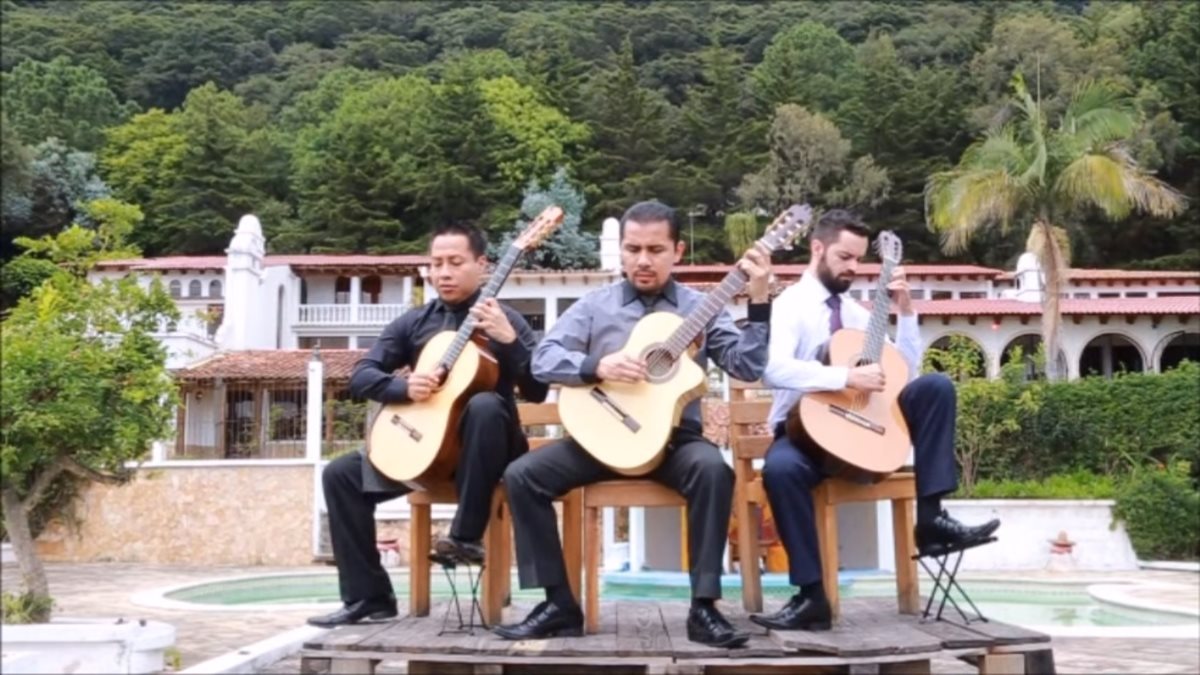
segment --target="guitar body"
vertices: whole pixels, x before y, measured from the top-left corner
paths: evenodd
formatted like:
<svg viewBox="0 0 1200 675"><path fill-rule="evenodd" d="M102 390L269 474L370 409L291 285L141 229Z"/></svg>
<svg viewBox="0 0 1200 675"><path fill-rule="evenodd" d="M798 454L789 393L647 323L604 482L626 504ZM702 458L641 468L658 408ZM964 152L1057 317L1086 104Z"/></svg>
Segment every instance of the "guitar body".
<svg viewBox="0 0 1200 675"><path fill-rule="evenodd" d="M884 343L879 362L885 373L885 391L867 394L850 389L805 394L786 420L787 435L796 446L803 449L830 475L862 483L878 482L900 468L908 457L911 447L909 432L898 401L899 394L908 382L908 364L892 345ZM843 328L831 337L828 347L828 364L854 367L859 364L866 340L866 332Z"/></svg>
<svg viewBox="0 0 1200 675"><path fill-rule="evenodd" d="M621 351L633 357L646 359L649 373L647 381L636 384L609 382L562 388L559 399L559 409L563 425L570 436L599 461L618 473L629 476L645 475L659 465L673 429L678 425L683 409L707 390L704 370L688 355L655 368L654 355L661 345L684 321L683 317L667 312L656 312L639 320Z"/></svg>
<svg viewBox="0 0 1200 675"><path fill-rule="evenodd" d="M457 465L460 447L458 428L462 412L471 396L477 393L494 389L499 375L498 363L485 347L472 341L467 343L439 389L424 401L383 405L373 422L367 444L369 462L379 471L391 479L426 489L426 483L448 480ZM414 372L432 372L455 338L455 331L444 331L437 334L425 345Z"/></svg>

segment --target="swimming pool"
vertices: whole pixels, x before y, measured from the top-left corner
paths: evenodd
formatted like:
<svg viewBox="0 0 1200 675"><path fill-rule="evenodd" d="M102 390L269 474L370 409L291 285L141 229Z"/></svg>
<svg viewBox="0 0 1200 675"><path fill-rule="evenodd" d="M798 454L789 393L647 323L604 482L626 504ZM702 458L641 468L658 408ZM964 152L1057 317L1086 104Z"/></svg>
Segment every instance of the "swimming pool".
<svg viewBox="0 0 1200 675"><path fill-rule="evenodd" d="M1181 614L1144 610L1101 601L1087 591L1092 581L1043 581L981 578L961 580L986 617L1023 626L1116 627L1196 626L1198 619ZM160 592L158 606L215 610L297 609L307 606L326 606L339 601L336 573L326 572L251 576L189 585ZM643 600L686 599L689 595L686 575L679 573L642 573L605 573L603 597L610 600ZM842 597L891 597L894 593L894 582L890 576L865 574L842 579ZM785 580L769 574L764 580L764 595L773 598L787 597L792 591ZM449 598L450 588L446 577L436 570L431 582L433 598ZM740 578L729 574L723 584L726 598L734 602L740 595ZM406 597L407 570L392 572L392 584L401 598ZM513 600L537 601L543 597L540 590L519 591L514 578ZM455 581L461 591L468 581L460 569Z"/></svg>

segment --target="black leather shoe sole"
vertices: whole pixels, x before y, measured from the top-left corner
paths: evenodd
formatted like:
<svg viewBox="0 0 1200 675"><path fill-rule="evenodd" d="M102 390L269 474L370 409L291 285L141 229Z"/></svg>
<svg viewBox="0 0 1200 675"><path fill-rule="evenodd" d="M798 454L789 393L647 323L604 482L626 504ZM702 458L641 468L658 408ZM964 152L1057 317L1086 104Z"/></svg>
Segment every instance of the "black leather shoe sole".
<svg viewBox="0 0 1200 675"><path fill-rule="evenodd" d="M689 628L688 633L688 640L694 642L720 648L737 648L745 645L748 641L750 636L745 633L735 632L725 637L718 639L714 639L713 636L702 634Z"/></svg>
<svg viewBox="0 0 1200 675"><path fill-rule="evenodd" d="M531 640L546 639L556 637L583 637L583 626L569 626L556 629L537 634L528 635L515 631L508 630L505 626L500 626L493 629L493 632L500 637L510 640Z"/></svg>
<svg viewBox="0 0 1200 675"><path fill-rule="evenodd" d="M390 621L398 616L398 610L395 608L385 608L373 612L359 619L351 620L329 621L321 621L321 617L310 618L306 622L310 625L323 628L333 628L363 623L382 622Z"/></svg>
<svg viewBox="0 0 1200 675"><path fill-rule="evenodd" d="M822 620L789 623L773 620L768 617L752 615L748 618L755 624L769 629L786 631L791 630L820 631L827 631L832 629L832 621L828 619Z"/></svg>
<svg viewBox="0 0 1200 675"><path fill-rule="evenodd" d="M918 556L939 556L973 548L997 541L997 537L991 536L965 538L953 541L933 541L917 542Z"/></svg>
<svg viewBox="0 0 1200 675"><path fill-rule="evenodd" d="M439 539L435 544L434 550L436 555L445 557L453 560L471 564L480 564L484 562L485 557L485 553L481 546L463 546L460 543L450 539Z"/></svg>
<svg viewBox="0 0 1200 675"><path fill-rule="evenodd" d="M364 621L386 621L394 619L398 616L398 610L393 608L379 610L368 615Z"/></svg>

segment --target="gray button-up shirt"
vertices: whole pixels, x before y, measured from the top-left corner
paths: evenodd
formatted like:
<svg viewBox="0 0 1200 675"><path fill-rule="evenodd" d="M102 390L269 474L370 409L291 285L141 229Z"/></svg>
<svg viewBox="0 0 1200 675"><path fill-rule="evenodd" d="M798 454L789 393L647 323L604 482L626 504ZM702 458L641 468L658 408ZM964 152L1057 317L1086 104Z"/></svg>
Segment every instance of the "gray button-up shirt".
<svg viewBox="0 0 1200 675"><path fill-rule="evenodd" d="M703 293L678 284L672 279L654 299L640 297L633 285L623 280L590 292L575 303L560 317L534 352L531 366L534 377L546 383L572 385L597 382L596 369L598 360L623 348L637 321L652 311L666 311L685 316L696 310L705 297ZM709 358L728 373L744 382L760 379L767 364L770 317L770 303L749 305L748 322L744 330L737 329L727 310L723 309L708 325L694 360L705 370ZM701 430L700 401L696 399L686 407L681 418L681 426Z"/></svg>

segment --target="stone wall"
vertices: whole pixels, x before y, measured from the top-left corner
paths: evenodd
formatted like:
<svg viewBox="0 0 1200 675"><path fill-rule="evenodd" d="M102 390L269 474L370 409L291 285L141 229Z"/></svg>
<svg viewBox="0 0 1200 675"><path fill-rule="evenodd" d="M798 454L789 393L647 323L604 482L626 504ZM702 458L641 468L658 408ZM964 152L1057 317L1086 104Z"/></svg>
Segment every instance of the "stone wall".
<svg viewBox="0 0 1200 675"><path fill-rule="evenodd" d="M162 564L237 565L290 565L312 563L313 468L309 466L225 466L217 467L181 467L141 469L133 481L120 487L94 484L85 489L78 504L79 523L53 522L37 540L39 553L48 561L114 561Z"/></svg>

